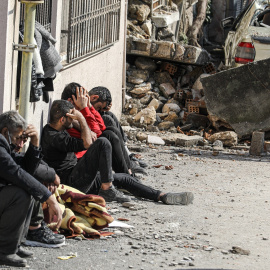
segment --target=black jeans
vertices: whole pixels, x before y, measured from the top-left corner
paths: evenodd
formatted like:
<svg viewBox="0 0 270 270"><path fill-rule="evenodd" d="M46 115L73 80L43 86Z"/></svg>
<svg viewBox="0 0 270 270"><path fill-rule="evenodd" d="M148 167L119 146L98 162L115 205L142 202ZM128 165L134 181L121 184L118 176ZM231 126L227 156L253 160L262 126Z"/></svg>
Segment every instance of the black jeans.
<svg viewBox="0 0 270 270"><path fill-rule="evenodd" d="M19 246L26 236L29 226L32 213L33 206L34 200L27 192L20 188L16 186L8 185L0 189L0 249L0 253L5 254L16 254Z"/></svg>
<svg viewBox="0 0 270 270"><path fill-rule="evenodd" d="M31 226L35 227L40 225L44 219L43 209L42 208L42 204L38 201L34 201L34 203L30 225Z"/></svg>
<svg viewBox="0 0 270 270"><path fill-rule="evenodd" d="M112 148L110 142L105 138L99 137L90 147L84 155L72 169L66 179L63 179L63 183L75 188L79 190L84 193L88 192L93 184L97 171L100 171L101 179L101 183L108 183L113 181L112 171L111 166L112 168Z"/></svg>
<svg viewBox="0 0 270 270"><path fill-rule="evenodd" d="M153 188L140 183L135 179L131 175L122 173L117 173L112 175L114 179L113 182L114 186L118 188L119 189L124 189L131 193L132 195L150 200L157 201L161 193L162 192ZM95 180L95 185L93 185L91 189L87 193L97 194L98 191L101 184L100 177L98 173Z"/></svg>
<svg viewBox="0 0 270 270"><path fill-rule="evenodd" d="M100 137L104 137L108 139L110 141L112 148L112 166L113 170L117 173L129 173L127 170L131 168L130 159L125 148L124 142L121 135L117 129L117 128L110 126L111 127L107 127Z"/></svg>
<svg viewBox="0 0 270 270"><path fill-rule="evenodd" d="M120 124L120 123L117 118L112 112L108 111L109 112L101 112L101 115L106 126L107 127L112 126L117 128L120 133L122 138L125 143L127 140L126 136Z"/></svg>

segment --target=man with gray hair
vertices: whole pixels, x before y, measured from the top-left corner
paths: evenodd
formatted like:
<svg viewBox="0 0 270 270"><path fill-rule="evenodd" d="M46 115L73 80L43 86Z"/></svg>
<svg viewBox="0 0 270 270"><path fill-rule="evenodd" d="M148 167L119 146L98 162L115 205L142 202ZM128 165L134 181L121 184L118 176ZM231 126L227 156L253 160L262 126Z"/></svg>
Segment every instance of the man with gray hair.
<svg viewBox="0 0 270 270"><path fill-rule="evenodd" d="M34 199L40 201L41 203L46 202L48 206L51 221L54 215L57 219L57 227L59 228L62 218L62 213L56 200L52 193L33 176L41 160L38 133L33 125L27 125L26 121L15 111L9 111L0 115L0 265L6 265L20 267L26 267L27 261L23 258L32 257L32 253L22 248L21 244L25 241L25 237L28 230L33 208ZM25 155L21 155L15 152L26 142L29 137L30 139L29 147Z"/></svg>

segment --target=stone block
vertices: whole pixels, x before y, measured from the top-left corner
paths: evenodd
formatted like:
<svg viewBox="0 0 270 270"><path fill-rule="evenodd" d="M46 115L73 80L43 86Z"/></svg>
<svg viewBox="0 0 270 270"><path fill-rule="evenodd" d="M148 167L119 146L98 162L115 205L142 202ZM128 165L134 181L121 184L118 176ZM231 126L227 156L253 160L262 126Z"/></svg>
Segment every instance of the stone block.
<svg viewBox="0 0 270 270"><path fill-rule="evenodd" d="M152 35L152 24L150 20L146 20L141 26L141 27L144 31L144 32L150 36Z"/></svg>
<svg viewBox="0 0 270 270"><path fill-rule="evenodd" d="M142 132L138 132L136 136L137 140L142 141L147 140L148 135Z"/></svg>
<svg viewBox="0 0 270 270"><path fill-rule="evenodd" d="M157 136L154 136L148 135L147 140L148 143L151 144L161 145L165 145L164 139L163 141L160 137Z"/></svg>
<svg viewBox="0 0 270 270"><path fill-rule="evenodd" d="M174 112L169 112L169 115L168 116L164 118L164 121L176 122L175 121L180 117Z"/></svg>
<svg viewBox="0 0 270 270"><path fill-rule="evenodd" d="M141 97L145 96L147 92L151 90L151 85L152 84L148 83L144 86L138 87L133 89L133 90L130 91L130 94L134 97Z"/></svg>
<svg viewBox="0 0 270 270"><path fill-rule="evenodd" d="M250 155L259 156L260 156L263 151L264 147L264 132L261 132L255 131L252 133L252 137L250 149L249 151Z"/></svg>
<svg viewBox="0 0 270 270"><path fill-rule="evenodd" d="M168 113L172 111L176 113L179 113L181 109L177 104L173 103L166 103L163 107L162 112L164 113Z"/></svg>
<svg viewBox="0 0 270 270"><path fill-rule="evenodd" d="M144 82L148 80L149 76L149 71L145 70L137 69L136 70L132 70L130 73L130 76L132 76L136 78L142 79L143 81Z"/></svg>
<svg viewBox="0 0 270 270"><path fill-rule="evenodd" d="M176 43L175 46L175 51L173 57L174 60L177 61L182 61L184 58L185 50L184 46L180 45L182 44Z"/></svg>
<svg viewBox="0 0 270 270"><path fill-rule="evenodd" d="M164 83L159 85L160 90L166 98L170 98L169 97L174 95L175 94L175 90L173 86L169 83Z"/></svg>
<svg viewBox="0 0 270 270"><path fill-rule="evenodd" d="M170 83L174 88L175 86L175 84L168 71L163 71L165 72L156 72L155 75L155 79L156 83L160 84L165 83Z"/></svg>
<svg viewBox="0 0 270 270"><path fill-rule="evenodd" d="M179 12L173 12L169 14L160 14L154 13L152 16L152 20L156 27L160 28L164 28L175 22L179 21Z"/></svg>
<svg viewBox="0 0 270 270"><path fill-rule="evenodd" d="M150 56L151 50L151 40L149 40L141 39L130 36L131 37L127 38L127 53L137 54L141 55Z"/></svg>
<svg viewBox="0 0 270 270"><path fill-rule="evenodd" d="M177 146L189 147L190 146L197 145L199 141L203 141L203 137L196 135L192 136L188 136L184 134L178 134L178 138L176 139L175 144Z"/></svg>

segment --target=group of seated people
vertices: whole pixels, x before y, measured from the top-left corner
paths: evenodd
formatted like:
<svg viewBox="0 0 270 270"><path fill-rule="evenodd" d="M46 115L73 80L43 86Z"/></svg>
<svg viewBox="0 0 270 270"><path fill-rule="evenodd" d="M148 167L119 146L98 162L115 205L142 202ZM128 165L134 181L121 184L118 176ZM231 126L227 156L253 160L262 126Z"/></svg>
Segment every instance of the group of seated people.
<svg viewBox="0 0 270 270"><path fill-rule="evenodd" d="M26 259L33 256L32 252L23 248L22 245L50 247L57 247L66 243L63 235L52 232L45 224L42 207L42 203L48 204L49 220L56 220L56 230L61 226L62 214L55 196L53 195L60 183L73 187L86 194L96 194L103 197L107 203L114 201L121 203L131 201L131 197L118 190L124 190L135 196L166 204L181 204L186 205L193 202L193 196L192 192L166 193L143 184L136 176L136 172L146 174L145 168L147 164L135 157L126 146L126 137L116 117L110 110L112 103L110 91L104 87L96 87L88 92L80 85L76 83L70 83L64 89L60 100L56 100L51 104L49 122L43 129L40 143L38 131L33 125L29 124L15 111L9 111L0 115L0 168L1 172L0 181L0 265L23 267L27 265ZM19 152L29 138L29 145L25 154Z"/></svg>

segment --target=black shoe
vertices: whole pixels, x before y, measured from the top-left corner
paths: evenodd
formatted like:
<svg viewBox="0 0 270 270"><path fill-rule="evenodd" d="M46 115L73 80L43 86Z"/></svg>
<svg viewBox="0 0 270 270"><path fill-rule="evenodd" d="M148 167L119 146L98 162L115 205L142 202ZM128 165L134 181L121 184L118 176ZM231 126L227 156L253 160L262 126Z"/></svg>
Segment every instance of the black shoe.
<svg viewBox="0 0 270 270"><path fill-rule="evenodd" d="M181 193L167 193L160 197L160 199L164 204L173 205L179 205L177 204L187 205L193 202L194 197L193 193L189 192L183 192Z"/></svg>
<svg viewBox="0 0 270 270"><path fill-rule="evenodd" d="M28 258L33 257L33 255L34 253L25 249L20 246L19 247L17 254L19 257L24 258Z"/></svg>
<svg viewBox="0 0 270 270"><path fill-rule="evenodd" d="M112 185L108 190L106 190L100 189L98 195L104 198L106 202L110 202L115 201L121 203L125 202L129 202L131 201L130 197L126 196L121 192L118 190Z"/></svg>
<svg viewBox="0 0 270 270"><path fill-rule="evenodd" d="M35 230L29 230L27 235L26 240L23 244L27 246L45 247L50 248L54 248L59 247L65 245L65 238L54 233L46 226L45 227L42 223L41 227Z"/></svg>
<svg viewBox="0 0 270 270"><path fill-rule="evenodd" d="M138 163L140 167L144 168L148 167L148 164L145 162L137 158L136 158L134 153L133 153L128 156L131 158L129 159Z"/></svg>
<svg viewBox="0 0 270 270"><path fill-rule="evenodd" d="M9 255L4 254L0 254L0 265L12 266L17 267L26 267L27 265L27 260L20 257L16 254L7 254Z"/></svg>
<svg viewBox="0 0 270 270"><path fill-rule="evenodd" d="M52 232L52 230L46 226L48 225L43 221L42 220L41 226L43 226L45 230L45 232L46 230L48 234ZM54 237L60 239L65 239L65 236L61 234L58 234L54 233Z"/></svg>
<svg viewBox="0 0 270 270"><path fill-rule="evenodd" d="M133 174L136 173L141 174L148 175L145 169L144 169L138 165L137 164L136 162L131 160L130 165L131 163L131 168L130 168Z"/></svg>

